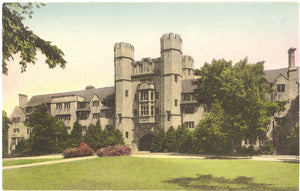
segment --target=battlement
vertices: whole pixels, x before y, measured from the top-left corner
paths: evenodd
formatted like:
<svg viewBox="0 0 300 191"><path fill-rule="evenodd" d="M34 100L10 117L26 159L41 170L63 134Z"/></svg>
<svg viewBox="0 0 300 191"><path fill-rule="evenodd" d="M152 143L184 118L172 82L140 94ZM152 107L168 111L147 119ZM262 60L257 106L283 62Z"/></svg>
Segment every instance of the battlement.
<svg viewBox="0 0 300 191"><path fill-rule="evenodd" d="M123 42L119 42L121 43L115 43L114 48L114 57L117 58L129 58L133 60L134 60L134 48L131 44Z"/></svg>
<svg viewBox="0 0 300 191"><path fill-rule="evenodd" d="M161 38L160 40L161 46L161 52L163 52L165 50L180 50L178 51L182 52L182 40L180 36L180 35L172 33L166 33L168 34L164 34Z"/></svg>
<svg viewBox="0 0 300 191"><path fill-rule="evenodd" d="M182 68L185 69L185 68L192 69L194 68L194 61L192 57L190 56L184 55L182 58Z"/></svg>

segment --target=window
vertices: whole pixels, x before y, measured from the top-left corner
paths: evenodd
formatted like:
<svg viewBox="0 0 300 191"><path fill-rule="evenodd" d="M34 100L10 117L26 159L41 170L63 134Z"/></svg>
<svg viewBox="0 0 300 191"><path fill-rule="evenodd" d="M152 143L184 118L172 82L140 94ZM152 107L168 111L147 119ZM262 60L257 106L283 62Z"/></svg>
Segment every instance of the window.
<svg viewBox="0 0 300 191"><path fill-rule="evenodd" d="M100 117L100 113L93 113L93 119L99 119Z"/></svg>
<svg viewBox="0 0 300 191"><path fill-rule="evenodd" d="M210 108L208 106L204 106L204 112L206 113L210 112Z"/></svg>
<svg viewBox="0 0 300 191"><path fill-rule="evenodd" d="M128 90L125 90L125 96L128 97Z"/></svg>
<svg viewBox="0 0 300 191"><path fill-rule="evenodd" d="M156 114L159 114L159 108L156 108L155 111Z"/></svg>
<svg viewBox="0 0 300 191"><path fill-rule="evenodd" d="M129 136L129 134L127 130L126 132L126 138L130 137Z"/></svg>
<svg viewBox="0 0 300 191"><path fill-rule="evenodd" d="M141 116L145 116L149 115L149 108L148 103L141 103L140 106L140 112L141 110L140 114Z"/></svg>
<svg viewBox="0 0 300 191"><path fill-rule="evenodd" d="M94 106L99 106L99 101L93 101L92 104Z"/></svg>
<svg viewBox="0 0 300 191"><path fill-rule="evenodd" d="M141 91L140 94L140 100L144 101L142 100L148 100L148 90L143 90L145 91Z"/></svg>
<svg viewBox="0 0 300 191"><path fill-rule="evenodd" d="M13 119L13 123L19 123L20 121L20 117L14 117Z"/></svg>
<svg viewBox="0 0 300 191"><path fill-rule="evenodd" d="M14 130L13 128L13 133L19 133L19 128L15 128Z"/></svg>
<svg viewBox="0 0 300 191"><path fill-rule="evenodd" d="M192 106L186 106L184 109L184 113L189 114L193 114L194 112L194 107Z"/></svg>
<svg viewBox="0 0 300 191"><path fill-rule="evenodd" d="M119 119L119 123L121 123L121 118L122 120L121 115L122 114L118 114Z"/></svg>
<svg viewBox="0 0 300 191"><path fill-rule="evenodd" d="M80 109L85 108L86 104L85 102L78 102L78 107L77 105L78 109Z"/></svg>
<svg viewBox="0 0 300 191"><path fill-rule="evenodd" d="M170 111L167 111L167 120L170 121L171 113Z"/></svg>
<svg viewBox="0 0 300 191"><path fill-rule="evenodd" d="M64 104L65 108L70 108L70 102L65 102Z"/></svg>
<svg viewBox="0 0 300 191"><path fill-rule="evenodd" d="M71 119L71 115L70 114L67 114L63 115L56 115L56 118L61 121L70 120Z"/></svg>
<svg viewBox="0 0 300 191"><path fill-rule="evenodd" d="M177 108L177 99L175 99L175 105Z"/></svg>
<svg viewBox="0 0 300 191"><path fill-rule="evenodd" d="M56 109L62 109L62 103L56 103Z"/></svg>
<svg viewBox="0 0 300 191"><path fill-rule="evenodd" d="M191 99L191 94L185 93L183 94L182 95L182 100L185 101L190 101Z"/></svg>
<svg viewBox="0 0 300 191"><path fill-rule="evenodd" d="M154 108L152 104L151 107L151 115L154 115Z"/></svg>
<svg viewBox="0 0 300 191"><path fill-rule="evenodd" d="M285 84L277 84L277 92L285 92Z"/></svg>
<svg viewBox="0 0 300 191"><path fill-rule="evenodd" d="M194 128L194 122L192 121L187 121L189 122L185 122L185 126L188 128Z"/></svg>
<svg viewBox="0 0 300 191"><path fill-rule="evenodd" d="M152 90L150 95L152 96L150 96L152 101L153 99L153 92Z"/></svg>

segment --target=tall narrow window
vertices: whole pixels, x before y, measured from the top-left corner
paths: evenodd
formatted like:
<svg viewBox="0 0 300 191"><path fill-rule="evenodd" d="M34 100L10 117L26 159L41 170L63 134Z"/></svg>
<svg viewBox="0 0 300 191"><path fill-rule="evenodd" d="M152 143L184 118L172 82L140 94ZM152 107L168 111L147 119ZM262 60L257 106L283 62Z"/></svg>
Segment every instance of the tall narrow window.
<svg viewBox="0 0 300 191"><path fill-rule="evenodd" d="M130 137L129 136L129 134L127 130L126 132L126 138Z"/></svg>
<svg viewBox="0 0 300 191"><path fill-rule="evenodd" d="M177 108L177 99L175 99L175 105Z"/></svg>
<svg viewBox="0 0 300 191"><path fill-rule="evenodd" d="M170 111L167 111L167 120L170 121L171 114Z"/></svg>
<svg viewBox="0 0 300 191"><path fill-rule="evenodd" d="M151 115L154 115L154 108L152 104L151 107Z"/></svg>
<svg viewBox="0 0 300 191"><path fill-rule="evenodd" d="M128 97L128 90L125 90L125 96Z"/></svg>

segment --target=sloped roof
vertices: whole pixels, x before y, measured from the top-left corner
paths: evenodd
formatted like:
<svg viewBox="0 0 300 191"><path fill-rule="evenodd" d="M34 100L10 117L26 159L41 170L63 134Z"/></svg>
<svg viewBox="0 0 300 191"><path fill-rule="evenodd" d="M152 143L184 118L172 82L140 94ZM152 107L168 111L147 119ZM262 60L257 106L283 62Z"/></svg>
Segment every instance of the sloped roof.
<svg viewBox="0 0 300 191"><path fill-rule="evenodd" d="M51 98L53 97L70 96L76 95L85 98L84 101L88 102L92 99L94 95L97 95L102 100L108 96L113 94L114 92L114 87L106 87L102 88L96 88L84 90L74 91L59 93L48 94L40 95L33 96L29 101L27 105L28 106L36 106L42 103L47 103L51 102Z"/></svg>
<svg viewBox="0 0 300 191"><path fill-rule="evenodd" d="M288 68L279 68L281 69L266 70L264 71L265 75L265 79L266 78L268 82L273 82L277 76L278 77L281 74L285 77L287 78ZM295 68L297 69L297 76L299 76L299 67ZM297 81L298 83L299 81L299 77Z"/></svg>
<svg viewBox="0 0 300 191"><path fill-rule="evenodd" d="M193 85L193 81L197 81L194 79L186 79L188 80L183 80L181 81L182 85L182 93L192 93L196 87L197 86Z"/></svg>

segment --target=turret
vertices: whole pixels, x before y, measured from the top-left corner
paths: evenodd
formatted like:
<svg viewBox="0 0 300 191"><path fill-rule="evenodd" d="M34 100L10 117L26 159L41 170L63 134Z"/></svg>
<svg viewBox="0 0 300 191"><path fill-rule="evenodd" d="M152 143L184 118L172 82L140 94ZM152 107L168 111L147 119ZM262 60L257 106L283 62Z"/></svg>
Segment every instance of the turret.
<svg viewBox="0 0 300 191"><path fill-rule="evenodd" d="M161 100L162 98L161 107L161 121L162 127L166 131L172 126L176 129L181 122L180 113L181 86L182 72L182 40L180 36L176 34L170 33L162 36L160 40L161 46Z"/></svg>
<svg viewBox="0 0 300 191"><path fill-rule="evenodd" d="M194 77L194 61L192 57L190 56L186 56L185 54L182 58L182 69L183 79L193 79Z"/></svg>
<svg viewBox="0 0 300 191"><path fill-rule="evenodd" d="M115 76L115 101L116 99L115 124L116 128L120 130L124 137L125 144L130 147L132 147L133 141L133 113L132 109L133 97L132 87L131 74L132 63L134 62L134 48L131 44L122 42L120 43L116 43L114 47L114 54Z"/></svg>

